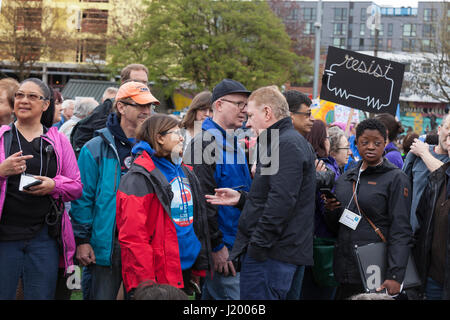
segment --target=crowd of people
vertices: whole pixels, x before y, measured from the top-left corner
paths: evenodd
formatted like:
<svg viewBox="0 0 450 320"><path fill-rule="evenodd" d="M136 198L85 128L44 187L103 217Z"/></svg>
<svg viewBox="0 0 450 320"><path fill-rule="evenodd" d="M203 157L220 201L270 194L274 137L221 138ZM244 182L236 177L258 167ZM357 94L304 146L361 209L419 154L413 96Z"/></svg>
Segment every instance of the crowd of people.
<svg viewBox="0 0 450 320"><path fill-rule="evenodd" d="M148 86L148 68L139 64L130 64L121 71L120 88L107 88L100 104L92 98L66 99L39 79L29 78L20 83L9 78L0 81L0 299L70 299L73 290L66 285L74 265L82 267L81 286L84 300L159 299L245 300L352 300L373 299L450 300L450 223L448 218L450 211L450 116L445 114L436 132L425 137L405 131L400 121L390 114L377 114L358 123L327 123L313 118L310 98L296 90L281 91L275 86L260 87L252 92L241 83L232 79L223 79L210 91L202 91L194 97L183 118L154 111L160 103ZM373 293L368 294L355 253L355 247L378 242L386 243L387 263L385 277ZM420 278L420 285L403 289L407 263L412 255ZM356 218L356 225L345 222L348 217Z"/></svg>

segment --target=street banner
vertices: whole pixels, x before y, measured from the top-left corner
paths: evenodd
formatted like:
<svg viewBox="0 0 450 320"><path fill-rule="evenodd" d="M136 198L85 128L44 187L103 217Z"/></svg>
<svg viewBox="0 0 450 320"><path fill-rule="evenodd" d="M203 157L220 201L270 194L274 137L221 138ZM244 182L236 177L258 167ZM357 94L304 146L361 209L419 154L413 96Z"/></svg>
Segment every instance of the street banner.
<svg viewBox="0 0 450 320"><path fill-rule="evenodd" d="M405 65L400 63L330 46L328 52L322 83L320 98L329 101L342 105L372 113L389 113L395 116L404 74Z"/></svg>

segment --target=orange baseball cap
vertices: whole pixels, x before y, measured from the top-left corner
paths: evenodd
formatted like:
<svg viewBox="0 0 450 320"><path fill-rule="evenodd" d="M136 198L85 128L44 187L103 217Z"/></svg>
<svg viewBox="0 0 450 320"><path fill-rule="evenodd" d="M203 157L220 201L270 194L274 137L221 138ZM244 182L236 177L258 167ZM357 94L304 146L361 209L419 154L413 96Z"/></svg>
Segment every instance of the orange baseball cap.
<svg viewBox="0 0 450 320"><path fill-rule="evenodd" d="M147 104L153 103L159 105L160 103L151 93L149 89L145 84L138 82L127 82L120 87L116 95L115 101L127 98L130 98L137 103L142 105Z"/></svg>

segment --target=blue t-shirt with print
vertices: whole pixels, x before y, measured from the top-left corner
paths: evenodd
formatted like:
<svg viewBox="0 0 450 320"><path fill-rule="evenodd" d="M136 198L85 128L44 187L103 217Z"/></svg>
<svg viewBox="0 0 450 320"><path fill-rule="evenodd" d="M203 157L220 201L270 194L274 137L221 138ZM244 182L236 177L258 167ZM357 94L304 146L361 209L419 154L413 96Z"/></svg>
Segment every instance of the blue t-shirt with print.
<svg viewBox="0 0 450 320"><path fill-rule="evenodd" d="M194 264L201 249L201 244L196 235L193 226L194 215L193 208L193 197L191 188L189 182L179 164L174 164L170 161L164 158L153 156L152 158L156 166L163 173L170 185L174 196L171 203L171 215L177 234L179 248L181 267L182 271L188 269Z"/></svg>

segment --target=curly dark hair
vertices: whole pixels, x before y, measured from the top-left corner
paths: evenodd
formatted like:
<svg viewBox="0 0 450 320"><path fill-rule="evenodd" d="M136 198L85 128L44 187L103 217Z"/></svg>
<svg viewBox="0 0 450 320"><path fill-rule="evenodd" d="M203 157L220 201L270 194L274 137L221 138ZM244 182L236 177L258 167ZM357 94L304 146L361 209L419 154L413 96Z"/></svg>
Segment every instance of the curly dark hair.
<svg viewBox="0 0 450 320"><path fill-rule="evenodd" d="M359 137L363 134L365 130L378 130L386 142L387 136L386 128L382 122L374 118L369 118L360 122L356 128L356 141L358 141Z"/></svg>

